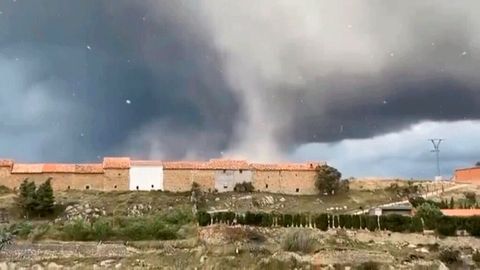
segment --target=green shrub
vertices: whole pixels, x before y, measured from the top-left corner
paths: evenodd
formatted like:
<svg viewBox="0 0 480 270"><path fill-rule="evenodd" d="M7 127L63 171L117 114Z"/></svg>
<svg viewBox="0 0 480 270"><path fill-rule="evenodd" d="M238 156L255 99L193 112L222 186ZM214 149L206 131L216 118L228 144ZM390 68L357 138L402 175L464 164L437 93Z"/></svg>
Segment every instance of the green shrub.
<svg viewBox="0 0 480 270"><path fill-rule="evenodd" d="M26 239L32 231L33 230L33 226L31 222L22 222L20 223L11 225L9 229L10 232L18 237L22 239Z"/></svg>
<svg viewBox="0 0 480 270"><path fill-rule="evenodd" d="M111 226L109 222L103 219L98 219L92 224L92 228L91 232L93 240L106 240L110 238L113 234L113 231Z"/></svg>
<svg viewBox="0 0 480 270"><path fill-rule="evenodd" d="M243 193L246 192L252 192L254 191L254 187L252 183L250 182L244 182L242 183L237 183L234 188L234 191Z"/></svg>
<svg viewBox="0 0 480 270"><path fill-rule="evenodd" d="M439 208L436 206L430 203L424 203L417 208L417 211L416 216L422 218L424 222L425 227L430 230L436 229L435 228L437 223L437 219L443 215Z"/></svg>
<svg viewBox="0 0 480 270"><path fill-rule="evenodd" d="M456 236L457 226L455 218L445 217L446 216L439 218L437 223L436 230L437 234L443 236Z"/></svg>
<svg viewBox="0 0 480 270"><path fill-rule="evenodd" d="M345 219L344 223L344 227L347 229L352 229L352 215L344 215L344 219Z"/></svg>
<svg viewBox="0 0 480 270"><path fill-rule="evenodd" d="M317 215L314 217L314 221L315 227L323 231L327 231L328 229L328 215L326 214L319 214L321 215Z"/></svg>
<svg viewBox="0 0 480 270"><path fill-rule="evenodd" d="M307 227L309 224L309 215L307 214L301 214L301 217L300 222L303 227Z"/></svg>
<svg viewBox="0 0 480 270"><path fill-rule="evenodd" d="M198 211L197 214L197 219L200 226L206 226L210 224L211 220L211 215L208 213L204 211Z"/></svg>
<svg viewBox="0 0 480 270"><path fill-rule="evenodd" d="M379 217L375 215L370 215L372 216L366 216L366 222L367 228L368 230L374 232L372 231L378 230L378 219Z"/></svg>
<svg viewBox="0 0 480 270"><path fill-rule="evenodd" d="M41 224L33 229L29 236L32 241L36 241L40 240L50 229L52 227L48 224Z"/></svg>
<svg viewBox="0 0 480 270"><path fill-rule="evenodd" d="M261 221L260 225L263 227L271 227L273 224L273 216L271 214L267 213L260 213L261 217Z"/></svg>
<svg viewBox="0 0 480 270"><path fill-rule="evenodd" d="M283 242L283 249L286 251L309 253L313 251L315 247L316 242L314 237L307 231L303 230L296 230L288 233L285 238Z"/></svg>
<svg viewBox="0 0 480 270"><path fill-rule="evenodd" d="M399 214L390 214L392 215L388 215L380 216L380 225L382 229L386 229L393 232L405 232L409 230L411 222L411 218L407 216L397 215Z"/></svg>
<svg viewBox="0 0 480 270"><path fill-rule="evenodd" d="M472 260L477 264L479 264L480 262L480 253L477 249L472 255Z"/></svg>
<svg viewBox="0 0 480 270"><path fill-rule="evenodd" d="M366 229L367 227L366 218L367 220L367 215L359 215L360 221L360 228L362 229Z"/></svg>
<svg viewBox="0 0 480 270"><path fill-rule="evenodd" d="M377 262L371 261L367 261L369 262L365 262L359 265L357 269L362 270L379 270L380 268L380 264Z"/></svg>
<svg viewBox="0 0 480 270"><path fill-rule="evenodd" d="M91 228L89 224L82 219L79 219L72 221L64 225L63 230L64 235L66 239L66 240L81 241L85 241L90 240L91 232Z"/></svg>
<svg viewBox="0 0 480 270"><path fill-rule="evenodd" d="M172 212L170 212L163 217L166 223L179 225L183 225L192 222L194 218L191 212L190 211L182 210L176 210Z"/></svg>
<svg viewBox="0 0 480 270"><path fill-rule="evenodd" d="M417 217L413 217L411 220L410 228L409 231L412 232L423 232L423 224L421 218Z"/></svg>
<svg viewBox="0 0 480 270"><path fill-rule="evenodd" d="M466 222L466 229L469 234L476 237L480 237L480 216L472 216L474 217L470 217Z"/></svg>
<svg viewBox="0 0 480 270"><path fill-rule="evenodd" d="M299 214L295 214L293 217L292 223L295 227L299 227L301 223L301 215Z"/></svg>
<svg viewBox="0 0 480 270"><path fill-rule="evenodd" d="M360 229L361 225L360 227L360 215L353 215L352 218L352 228L355 229Z"/></svg>
<svg viewBox="0 0 480 270"><path fill-rule="evenodd" d="M439 254L439 259L443 262L447 264L454 264L459 262L460 260L460 252L457 250L450 248L442 250L441 250Z"/></svg>
<svg viewBox="0 0 480 270"><path fill-rule="evenodd" d="M292 227L293 223L293 218L291 214L285 214L284 217L284 223L285 227Z"/></svg>

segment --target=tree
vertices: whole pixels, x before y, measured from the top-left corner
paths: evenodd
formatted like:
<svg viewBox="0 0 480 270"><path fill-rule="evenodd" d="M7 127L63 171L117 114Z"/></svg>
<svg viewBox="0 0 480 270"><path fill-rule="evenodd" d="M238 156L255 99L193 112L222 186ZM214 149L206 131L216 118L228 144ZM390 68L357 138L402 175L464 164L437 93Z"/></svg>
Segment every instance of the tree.
<svg viewBox="0 0 480 270"><path fill-rule="evenodd" d="M424 222L426 228L431 230L435 229L437 220L443 215L439 208L437 206L430 203L424 203L417 208L417 211L416 216L422 218Z"/></svg>
<svg viewBox="0 0 480 270"><path fill-rule="evenodd" d="M480 166L480 161L477 161L475 165L476 166Z"/></svg>
<svg viewBox="0 0 480 270"><path fill-rule="evenodd" d="M54 203L54 199L53 190L51 186L51 179L49 179L37 188L34 182L29 182L26 178L20 186L19 191L19 195L17 198L17 204L19 208L21 208L27 219L32 215L44 216L53 213Z"/></svg>
<svg viewBox="0 0 480 270"><path fill-rule="evenodd" d="M476 202L476 196L475 192L465 192L464 195L468 202L470 206L475 204Z"/></svg>
<svg viewBox="0 0 480 270"><path fill-rule="evenodd" d="M451 197L449 207L450 209L454 209L455 207L454 201L453 197Z"/></svg>
<svg viewBox="0 0 480 270"><path fill-rule="evenodd" d="M316 178L315 185L319 192L323 194L333 194L340 189L340 185L341 173L336 169L330 166L326 165L316 167Z"/></svg>
<svg viewBox="0 0 480 270"><path fill-rule="evenodd" d="M45 182L39 186L36 192L37 206L37 210L39 214L43 216L46 215L53 213L55 200L54 199L53 190L51 186L51 178L50 178Z"/></svg>
<svg viewBox="0 0 480 270"><path fill-rule="evenodd" d="M27 218L33 213L37 206L36 191L36 186L34 182L29 182L28 179L25 179L20 186L19 191L19 195L17 199L17 204L23 211L23 213Z"/></svg>

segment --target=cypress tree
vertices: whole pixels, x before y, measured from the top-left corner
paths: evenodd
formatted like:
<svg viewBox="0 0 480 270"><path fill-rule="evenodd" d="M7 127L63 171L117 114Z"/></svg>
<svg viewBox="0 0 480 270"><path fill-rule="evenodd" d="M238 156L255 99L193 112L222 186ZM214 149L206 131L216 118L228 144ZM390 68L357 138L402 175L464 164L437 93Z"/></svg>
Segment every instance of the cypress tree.
<svg viewBox="0 0 480 270"><path fill-rule="evenodd" d="M454 202L453 195L450 199L450 203L449 207L450 209L454 209Z"/></svg>

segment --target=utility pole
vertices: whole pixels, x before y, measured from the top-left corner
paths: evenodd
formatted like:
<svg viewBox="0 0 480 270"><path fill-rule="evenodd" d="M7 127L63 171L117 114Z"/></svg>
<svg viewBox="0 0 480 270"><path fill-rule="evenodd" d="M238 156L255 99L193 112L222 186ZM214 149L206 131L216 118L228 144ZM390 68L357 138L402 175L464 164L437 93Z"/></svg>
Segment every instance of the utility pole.
<svg viewBox="0 0 480 270"><path fill-rule="evenodd" d="M436 154L436 165L437 173L435 179L436 180L441 180L440 165L439 153L440 153L439 147L441 143L444 139L433 138L435 139L430 139L428 140L432 142L434 149L430 151L433 152Z"/></svg>

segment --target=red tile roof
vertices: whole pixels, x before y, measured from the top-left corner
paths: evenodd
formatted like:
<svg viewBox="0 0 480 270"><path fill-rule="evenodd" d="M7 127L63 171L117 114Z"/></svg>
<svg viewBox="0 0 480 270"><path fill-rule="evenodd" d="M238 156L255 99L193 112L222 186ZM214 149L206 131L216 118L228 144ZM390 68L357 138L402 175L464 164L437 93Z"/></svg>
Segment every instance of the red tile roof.
<svg viewBox="0 0 480 270"><path fill-rule="evenodd" d="M158 160L132 160L131 162L131 166L163 166L163 162Z"/></svg>
<svg viewBox="0 0 480 270"><path fill-rule="evenodd" d="M288 163L266 164L254 163L250 165L252 169L259 170L269 171L273 170L278 171L310 171L315 170L317 166L323 165L326 163L310 162L308 163Z"/></svg>
<svg viewBox="0 0 480 270"><path fill-rule="evenodd" d="M212 159L208 162L207 167L210 169L227 169L231 170L248 169L250 168L249 163L245 160L236 160L216 159Z"/></svg>
<svg viewBox="0 0 480 270"><path fill-rule="evenodd" d="M105 157L103 163L103 168L106 169L126 169L130 168L130 158L128 157Z"/></svg>
<svg viewBox="0 0 480 270"><path fill-rule="evenodd" d="M14 162L13 160L5 159L0 159L0 167L9 167L11 168L13 166Z"/></svg>
<svg viewBox="0 0 480 270"><path fill-rule="evenodd" d="M99 174L104 173L103 166L102 164L76 164L75 167L75 173L82 174Z"/></svg>
<svg viewBox="0 0 480 270"><path fill-rule="evenodd" d="M43 173L74 173L75 171L75 164L44 164L42 170Z"/></svg>
<svg viewBox="0 0 480 270"><path fill-rule="evenodd" d="M207 162L191 161L165 161L167 162L163 162L163 165L164 169L209 169L207 165L206 167Z"/></svg>
<svg viewBox="0 0 480 270"><path fill-rule="evenodd" d="M446 216L456 216L463 217L476 216L480 216L480 209L441 209L441 212Z"/></svg>
<svg viewBox="0 0 480 270"><path fill-rule="evenodd" d="M17 164L17 163L13 165L13 167L11 173L42 173L43 171L43 164Z"/></svg>

